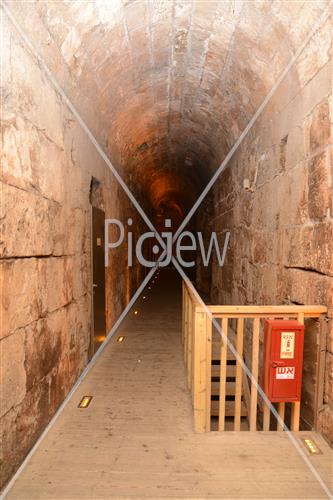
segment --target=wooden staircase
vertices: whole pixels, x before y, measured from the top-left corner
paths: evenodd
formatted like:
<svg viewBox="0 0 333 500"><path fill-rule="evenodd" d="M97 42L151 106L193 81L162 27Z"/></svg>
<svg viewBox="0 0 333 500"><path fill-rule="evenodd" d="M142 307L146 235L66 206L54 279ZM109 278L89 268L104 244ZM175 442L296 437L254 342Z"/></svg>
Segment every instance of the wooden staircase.
<svg viewBox="0 0 333 500"><path fill-rule="evenodd" d="M258 409L260 404L258 386L260 379L259 367L260 363L260 335L266 319L295 319L303 325L305 318L319 318L328 312L326 306L310 305L305 306L299 305L205 305L202 301L190 282L183 282L182 339L187 375L188 386L191 392L194 415L194 429L198 432L216 430L222 431L231 429L237 431L248 429L253 432L258 430L271 431L271 409L269 405L262 405L262 410ZM294 401L290 403L291 408L290 427L292 431L299 431L301 401ZM251 371L250 382L243 370L244 348L243 350L244 332L247 340L247 354ZM281 421L285 423L285 403L279 403L278 412ZM230 342L237 354L237 361L229 348ZM282 424L273 430L284 430ZM224 333L222 337L215 328Z"/></svg>
<svg viewBox="0 0 333 500"><path fill-rule="evenodd" d="M218 332L213 331L212 340L211 378L211 426L210 430L214 431L218 430L220 390L220 380L221 350L220 346L221 342L220 336ZM236 387L236 378L237 366L235 357L229 348L227 354L225 392L225 430L234 430L235 405ZM248 419L248 414L245 396L243 387L242 386L241 409L241 430L249 430Z"/></svg>

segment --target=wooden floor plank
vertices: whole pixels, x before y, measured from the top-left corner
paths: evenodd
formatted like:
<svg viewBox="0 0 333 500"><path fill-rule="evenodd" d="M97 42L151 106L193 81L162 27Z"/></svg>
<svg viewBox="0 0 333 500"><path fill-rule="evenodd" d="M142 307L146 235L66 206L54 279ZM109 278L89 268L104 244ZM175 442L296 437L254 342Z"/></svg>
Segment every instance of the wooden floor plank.
<svg viewBox="0 0 333 500"><path fill-rule="evenodd" d="M114 339L77 391L16 482L7 498L14 500L53 500L129 498L179 498L245 498L325 498L323 491L284 432L214 432L199 434L193 433L193 413L181 346L180 305L181 290L175 291L177 276L170 276L170 270L161 273L145 301L138 301L136 307L139 311L138 316L130 315L117 334L126 336L124 342L118 343ZM328 484L330 480L330 449L320 436L307 432L306 436L313 437L324 454L308 457ZM92 404L85 410L78 409L77 404L84 394L93 394ZM296 433L298 443L303 433Z"/></svg>

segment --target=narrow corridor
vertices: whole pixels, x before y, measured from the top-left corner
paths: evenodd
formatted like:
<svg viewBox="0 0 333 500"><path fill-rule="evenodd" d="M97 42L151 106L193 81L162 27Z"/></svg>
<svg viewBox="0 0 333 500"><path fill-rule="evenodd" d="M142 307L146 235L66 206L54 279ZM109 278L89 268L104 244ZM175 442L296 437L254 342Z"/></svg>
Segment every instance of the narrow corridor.
<svg viewBox="0 0 333 500"><path fill-rule="evenodd" d="M7 498L25 500L49 499L152 498L323 498L324 493L284 433L235 432L197 434L193 432L192 411L183 360L180 329L181 297L180 277L176 271L168 269L163 271L148 285L123 324L76 392L14 485ZM330 480L329 447L320 436L316 434L316 441L324 453L310 458L328 485ZM90 407L79 410L78 405L84 394L93 396ZM121 335L125 339L121 342L116 341ZM297 437L311 434L300 432Z"/></svg>

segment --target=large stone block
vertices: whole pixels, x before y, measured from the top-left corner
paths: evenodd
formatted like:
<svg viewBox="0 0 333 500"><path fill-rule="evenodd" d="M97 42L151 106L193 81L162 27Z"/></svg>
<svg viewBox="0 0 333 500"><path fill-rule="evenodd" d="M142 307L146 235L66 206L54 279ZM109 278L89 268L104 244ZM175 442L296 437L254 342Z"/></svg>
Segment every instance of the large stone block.
<svg viewBox="0 0 333 500"><path fill-rule="evenodd" d="M326 222L314 226L292 227L284 229L283 233L283 264L287 267L294 267L305 268L325 274L330 275L333 271L333 256L332 252L333 230L333 224Z"/></svg>
<svg viewBox="0 0 333 500"><path fill-rule="evenodd" d="M38 143L37 138L37 134L33 127L19 116L15 117L14 113L8 109L4 114L2 130L1 177L5 182L23 189L34 185L36 181L33 162L30 156L31 143Z"/></svg>
<svg viewBox="0 0 333 500"><path fill-rule="evenodd" d="M327 145L331 139L330 120L329 101L326 99L315 107L311 115L307 119L305 123L305 146L307 154L313 154L317 149Z"/></svg>
<svg viewBox="0 0 333 500"><path fill-rule="evenodd" d="M0 315L2 319L2 327L1 336L4 337L17 329L26 325L38 319L42 309L41 304L41 292L39 286L37 259L21 259L0 262L0 270L1 268L0 278L2 294Z"/></svg>
<svg viewBox="0 0 333 500"><path fill-rule="evenodd" d="M23 401L2 419L0 429L4 428L3 444L4 464L3 479L6 480L22 461L31 448L50 419L49 404L49 378L44 378L27 393Z"/></svg>
<svg viewBox="0 0 333 500"><path fill-rule="evenodd" d="M5 338L0 341L1 357L1 393L0 416L1 416L8 412L13 406L18 404L23 400L26 393L26 386L25 357L25 332L23 329L19 329L13 334Z"/></svg>
<svg viewBox="0 0 333 500"><path fill-rule="evenodd" d="M0 432L0 440L1 444L0 449L0 487L3 487L14 471L21 459L21 450L18 454L17 450L18 450L16 438L16 427L15 420L17 412L14 408L8 411L1 419Z"/></svg>
<svg viewBox="0 0 333 500"><path fill-rule="evenodd" d="M312 37L300 56L296 62L296 66L297 68L299 81L302 86L307 85L315 76L327 63L330 59L330 56L332 44L332 22L329 15L325 23L322 23L320 27Z"/></svg>
<svg viewBox="0 0 333 500"><path fill-rule="evenodd" d="M84 295L90 290L91 284L89 280L91 279L90 260L90 256L86 254L81 255L76 255L73 259L73 295L74 299L77 299L83 295Z"/></svg>
<svg viewBox="0 0 333 500"><path fill-rule="evenodd" d="M317 304L332 307L333 296L332 295L333 278L308 270L287 268L283 270L282 274L285 285L286 292L285 299L289 298L291 302L303 304Z"/></svg>
<svg viewBox="0 0 333 500"><path fill-rule="evenodd" d="M318 426L320 433L321 431L332 446L333 444L333 413L332 409L329 405L325 405L323 409L319 412L318 421Z"/></svg>
<svg viewBox="0 0 333 500"><path fill-rule="evenodd" d="M58 365L52 370L50 382L50 395L49 399L50 403L50 412L53 413L56 411L65 398L76 379L76 378L71 377L69 366L69 356L70 355L66 354L58 361Z"/></svg>
<svg viewBox="0 0 333 500"><path fill-rule="evenodd" d="M49 255L53 252L52 203L47 200L35 192L30 192L5 184L1 185L2 194L1 213L0 217L1 233L1 248L0 252L2 257L24 257Z"/></svg>
<svg viewBox="0 0 333 500"><path fill-rule="evenodd" d="M37 384L40 380L51 372L56 366L61 358L63 346L62 345L62 331L66 326L64 322L65 314L61 309L62 314L58 314L58 322L52 321L52 322L45 318L31 324L25 330L26 335L25 354L26 384L27 391L31 390L33 386ZM51 322L52 329L49 327Z"/></svg>
<svg viewBox="0 0 333 500"><path fill-rule="evenodd" d="M39 259L37 264L38 272L38 280L41 304L43 314L63 307L73 299L73 259L70 257L52 257L45 259Z"/></svg>
<svg viewBox="0 0 333 500"><path fill-rule="evenodd" d="M67 192L69 188L69 185L65 186L68 181L66 168L67 164L66 156L62 147L60 147L50 140L50 138L45 134L39 131L37 141L30 144L30 155L34 166L37 182L37 188L44 197L59 203L64 203L66 190Z"/></svg>
<svg viewBox="0 0 333 500"><path fill-rule="evenodd" d="M309 215L312 220L323 220L328 215L330 196L333 194L329 191L328 182L330 163L329 150L316 156L309 161L308 168L308 195Z"/></svg>

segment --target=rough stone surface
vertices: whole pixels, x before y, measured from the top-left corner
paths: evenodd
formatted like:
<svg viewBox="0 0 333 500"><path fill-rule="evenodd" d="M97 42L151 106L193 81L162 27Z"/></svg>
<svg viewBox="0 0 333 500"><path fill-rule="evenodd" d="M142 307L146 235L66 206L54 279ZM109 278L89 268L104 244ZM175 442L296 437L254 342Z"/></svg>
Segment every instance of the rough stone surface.
<svg viewBox="0 0 333 500"><path fill-rule="evenodd" d="M4 104L3 108L1 192L2 198L0 219L1 229L1 302L0 306L1 326L1 428L2 434L1 485L5 483L20 463L66 396L91 357L91 243L90 239L91 211L89 196L92 175L100 181L104 202L103 208L107 217L136 218L136 214L107 167L41 71L19 41L16 33L6 19L4 25L6 52L4 79ZM107 292L106 313L108 331L123 309L141 277L139 273L125 281L126 260L123 249L111 256L111 265L106 272Z"/></svg>
<svg viewBox="0 0 333 500"><path fill-rule="evenodd" d="M201 189L218 166L284 68L328 4L327 0L306 3L277 1L233 2L186 0L87 2L59 2L50 1L8 2L8 6L59 83L83 117L149 216L158 224L167 216L178 222L189 209ZM9 387L3 395L1 427L3 434L1 482L5 482L23 459L87 363L91 342L91 288L90 191L92 175L102 183L94 202L108 217L133 218L134 241L143 225L128 199L33 56L27 50L14 27L4 15L2 71L2 190L1 235L2 341L7 359L4 373ZM227 303L259 303L309 300L329 304L332 314L332 164L331 143L332 115L330 50L331 46L331 21L322 24L284 81L214 189L210 208L198 215L199 229L215 229L221 238L227 229L233 231L225 269L201 270L201 279L215 301ZM138 265L128 272L125 246L112 254L106 274L107 327L108 331L143 277ZM330 438L330 381L326 376L325 399L320 418L322 431ZM254 192L243 192L243 178L250 179ZM328 328L328 348L332 353L333 331Z"/></svg>
<svg viewBox="0 0 333 500"><path fill-rule="evenodd" d="M313 44L305 49L313 68L306 70L314 76L293 93L282 91L274 95L272 102L232 159L229 166L216 183L213 190L213 200L208 200L199 217L201 225L209 224L222 238L224 231L231 230L231 236L225 265L221 270L214 261L211 274L210 297L213 303L236 304L322 304L328 307L328 322L323 321L322 329L326 350L324 392L317 408L315 408L315 386L318 349L318 325L308 326L305 349L302 414L305 423L311 426L317 417L317 426L329 441L333 443L332 410L332 330L333 298L333 225L332 198L333 194L332 143L332 84L331 61L312 58ZM207 293L207 274L200 270L197 276L199 286ZM250 360L250 341L245 339L246 357ZM243 179L249 179L251 187L248 192L243 189ZM318 47L322 45L324 52L327 40L317 41ZM324 26L321 33L328 32Z"/></svg>

